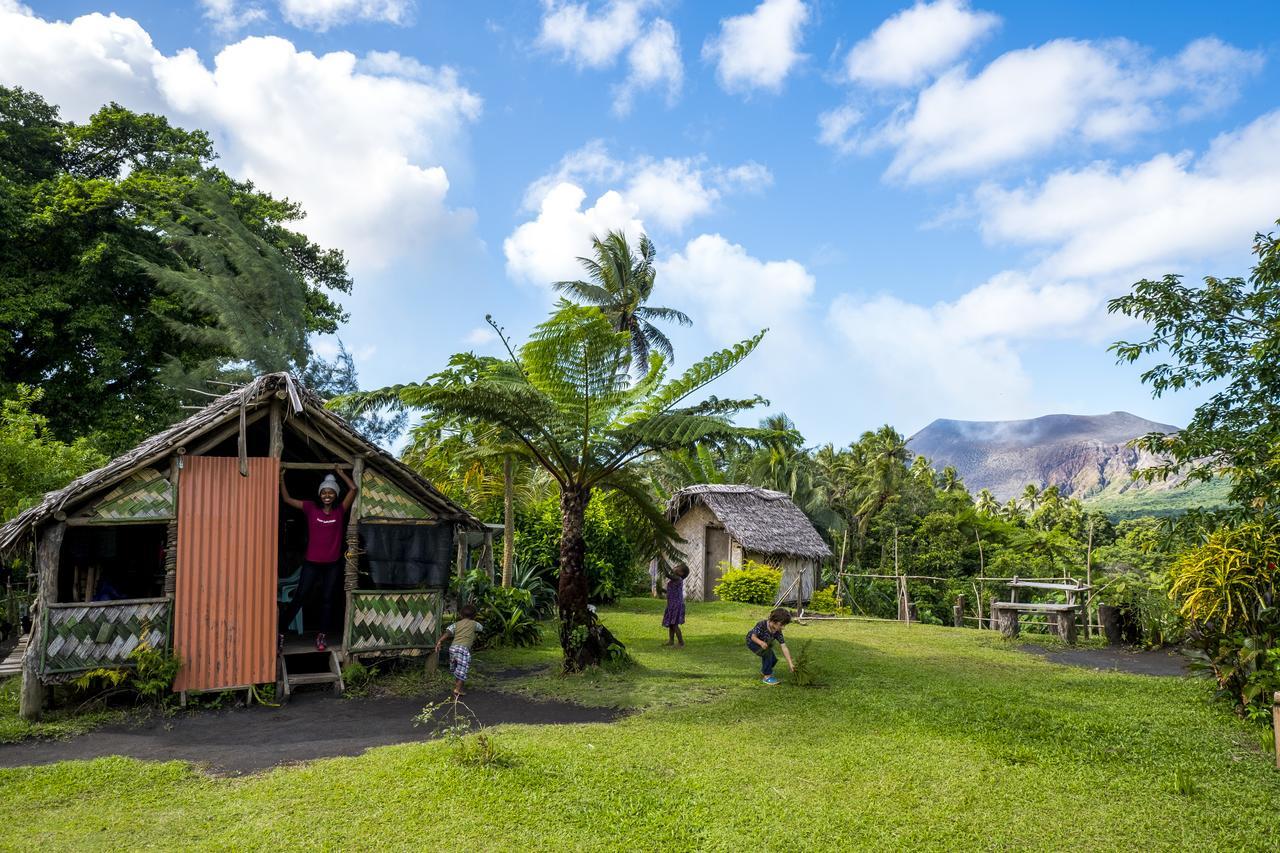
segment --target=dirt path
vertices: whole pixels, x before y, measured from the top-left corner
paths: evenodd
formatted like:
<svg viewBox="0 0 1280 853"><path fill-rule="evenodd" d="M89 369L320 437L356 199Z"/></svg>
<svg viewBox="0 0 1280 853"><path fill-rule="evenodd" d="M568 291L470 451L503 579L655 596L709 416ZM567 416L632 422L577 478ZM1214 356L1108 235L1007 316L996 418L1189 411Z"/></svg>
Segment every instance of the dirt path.
<svg viewBox="0 0 1280 853"><path fill-rule="evenodd" d="M1032 645L1020 646L1021 651L1038 655L1052 662L1086 668L1165 677L1174 677L1190 675L1185 658L1174 650L1134 650L1118 648L1049 648Z"/></svg>
<svg viewBox="0 0 1280 853"><path fill-rule="evenodd" d="M358 755L371 747L430 739L434 735L425 727L414 727L413 720L427 701L442 699L447 693L414 698L338 699L327 693L297 693L292 701L280 708L261 707L150 718L139 723L108 726L64 741L37 741L0 745L0 767L35 765L116 755L156 761L183 760L198 764L211 773L233 775L256 772L278 765L329 757ZM569 703L535 701L516 695L484 690L469 693L465 701L482 725L507 723L552 724L608 722L620 716L617 710L585 707Z"/></svg>

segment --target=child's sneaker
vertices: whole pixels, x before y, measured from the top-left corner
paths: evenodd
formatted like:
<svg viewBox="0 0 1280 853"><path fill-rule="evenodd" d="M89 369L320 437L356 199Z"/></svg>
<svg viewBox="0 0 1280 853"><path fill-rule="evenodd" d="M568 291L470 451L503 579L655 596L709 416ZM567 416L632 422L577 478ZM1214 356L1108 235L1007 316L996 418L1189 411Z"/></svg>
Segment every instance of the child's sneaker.
<svg viewBox="0 0 1280 853"><path fill-rule="evenodd" d="M779 681L774 675L768 675L770 676L765 676L762 680L764 684L775 685L779 683Z"/></svg>
<svg viewBox="0 0 1280 853"><path fill-rule="evenodd" d="M322 652L327 650L325 633L321 632L317 634L315 642L315 647L317 651Z"/></svg>

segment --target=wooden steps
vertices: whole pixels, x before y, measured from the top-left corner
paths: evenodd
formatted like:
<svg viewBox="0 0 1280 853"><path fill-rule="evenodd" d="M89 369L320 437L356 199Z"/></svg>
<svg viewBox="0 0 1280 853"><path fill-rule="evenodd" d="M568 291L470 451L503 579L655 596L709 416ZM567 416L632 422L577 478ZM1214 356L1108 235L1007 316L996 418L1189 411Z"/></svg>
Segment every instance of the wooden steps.
<svg viewBox="0 0 1280 853"><path fill-rule="evenodd" d="M22 662L29 644L29 635L23 635L9 655L0 665L0 677L20 674L22 669Z"/></svg>
<svg viewBox="0 0 1280 853"><path fill-rule="evenodd" d="M278 656L277 698L282 702L288 700L295 688L306 685L331 684L335 695L340 695L344 689L337 649L331 649L321 653L310 647L300 647L296 646L288 647ZM324 656L326 668L316 670L314 658Z"/></svg>

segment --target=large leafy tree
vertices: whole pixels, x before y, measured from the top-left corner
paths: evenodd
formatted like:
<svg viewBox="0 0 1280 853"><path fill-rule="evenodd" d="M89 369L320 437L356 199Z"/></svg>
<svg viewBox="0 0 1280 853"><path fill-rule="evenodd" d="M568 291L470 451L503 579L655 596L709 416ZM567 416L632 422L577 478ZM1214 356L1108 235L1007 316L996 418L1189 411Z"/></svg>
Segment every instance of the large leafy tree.
<svg viewBox="0 0 1280 853"><path fill-rule="evenodd" d="M671 360L674 348L665 333L654 324L658 321L675 322L686 327L691 324L690 317L677 309L647 305L652 295L656 277L656 251L652 242L645 234L640 236L637 256L622 231L609 231L604 238L592 237L593 257L578 257L590 280L558 281L553 286L580 302L599 307L617 331L628 333L633 360L642 370L649 364L649 351L654 350Z"/></svg>
<svg viewBox="0 0 1280 853"><path fill-rule="evenodd" d="M691 404L688 399L738 364L756 347L764 333L699 361L677 378L668 379L666 358L651 352L647 371L633 382L628 373L633 343L628 331L619 331L599 308L561 302L554 312L508 360L485 363L473 377L446 376L441 380L390 388L358 396L356 402L376 407L391 402L499 428L514 439L521 455L545 469L559 488L561 527L558 593L561 639L567 669L574 670L602 660L609 638L589 609L583 528L585 511L596 491L611 490L625 495L656 529L675 535L647 488L638 462L651 453L693 448L700 442L731 439L744 433L730 422L731 416L761 401L757 398L727 401L712 397Z"/></svg>
<svg viewBox="0 0 1280 853"><path fill-rule="evenodd" d="M1274 511L1280 502L1280 241L1272 234L1257 234L1252 249L1258 261L1247 277L1207 278L1199 285L1184 284L1180 275L1136 282L1131 293L1111 301L1108 309L1149 323L1150 336L1138 341L1119 341L1111 347L1120 361L1132 363L1153 355L1165 358L1141 374L1156 396L1188 387L1212 386L1216 391L1197 409L1187 427L1174 435L1155 433L1143 437L1138 445L1168 460L1145 474L1160 479L1181 471L1193 479L1207 480L1224 473L1232 480L1231 500L1248 511Z"/></svg>
<svg viewBox="0 0 1280 853"><path fill-rule="evenodd" d="M178 417L184 392L158 380L165 374L177 383L235 363L266 370L283 362L299 367L307 358L306 334L335 331L344 314L330 296L351 288L342 253L319 247L287 226L304 216L297 204L271 196L216 169L212 143L206 133L175 128L160 116L135 113L112 103L83 124L61 122L55 109L33 92L0 86L0 329L0 393L10 397L19 383L42 388L46 394L35 405L57 439L100 433L108 450L124 447Z"/></svg>

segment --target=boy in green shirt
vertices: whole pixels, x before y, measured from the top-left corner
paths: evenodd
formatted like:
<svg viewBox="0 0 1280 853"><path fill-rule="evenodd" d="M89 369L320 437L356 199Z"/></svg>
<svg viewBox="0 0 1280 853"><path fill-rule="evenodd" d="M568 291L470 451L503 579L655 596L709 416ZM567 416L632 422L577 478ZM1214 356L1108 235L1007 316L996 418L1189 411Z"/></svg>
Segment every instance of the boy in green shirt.
<svg viewBox="0 0 1280 853"><path fill-rule="evenodd" d="M450 652L450 670L455 679L454 698L464 696L463 686L468 676L471 659L471 648L478 633L483 632L483 626L475 621L476 607L469 603L459 608L457 620L442 633L434 648L437 654L446 637L451 637Z"/></svg>

